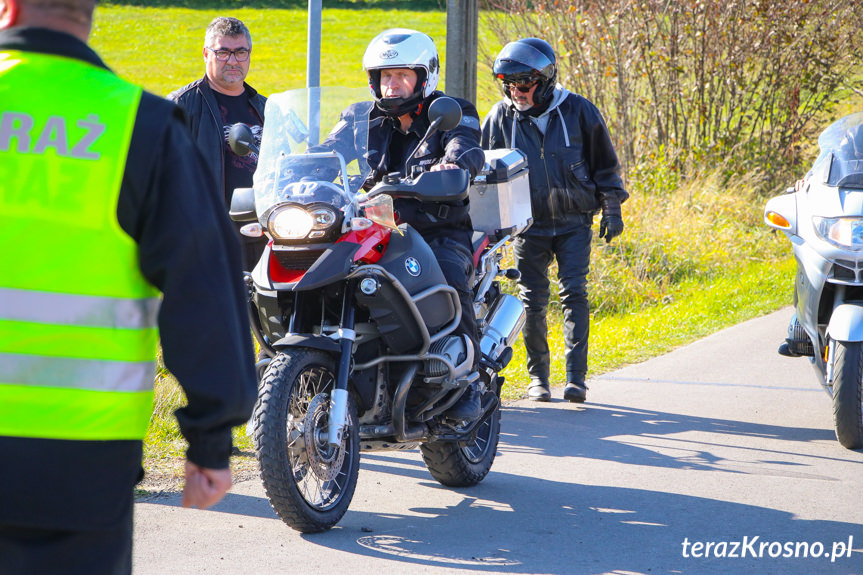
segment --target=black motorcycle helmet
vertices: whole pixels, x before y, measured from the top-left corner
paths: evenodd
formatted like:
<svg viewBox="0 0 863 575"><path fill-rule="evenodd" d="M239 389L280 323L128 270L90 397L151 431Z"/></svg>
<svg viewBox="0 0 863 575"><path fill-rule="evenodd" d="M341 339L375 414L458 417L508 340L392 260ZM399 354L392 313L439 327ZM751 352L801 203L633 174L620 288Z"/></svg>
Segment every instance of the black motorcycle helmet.
<svg viewBox="0 0 863 575"><path fill-rule="evenodd" d="M493 66L493 72L496 78L502 81L505 95L511 99L509 84L524 84L536 81L537 87L534 93L534 107L531 112L543 112L550 104L557 79L556 58L554 51L550 44L540 38L525 38L507 44L498 55Z"/></svg>

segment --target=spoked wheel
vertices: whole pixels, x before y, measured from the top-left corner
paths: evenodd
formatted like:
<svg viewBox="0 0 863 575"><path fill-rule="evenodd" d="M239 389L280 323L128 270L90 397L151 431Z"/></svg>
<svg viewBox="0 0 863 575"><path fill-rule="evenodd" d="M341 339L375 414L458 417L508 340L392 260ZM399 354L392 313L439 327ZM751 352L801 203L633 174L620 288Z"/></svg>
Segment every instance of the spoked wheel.
<svg viewBox="0 0 863 575"><path fill-rule="evenodd" d="M849 449L858 449L863 447L863 342L842 342L836 341L835 345L833 393L833 405L835 429L837 438L841 445Z"/></svg>
<svg viewBox="0 0 863 575"><path fill-rule="evenodd" d="M443 485L454 487L468 487L481 482L488 473L496 455L500 426L500 409L498 405L494 411L477 429L475 439L465 444L439 441L423 443L420 447L424 462L432 476Z"/></svg>
<svg viewBox="0 0 863 575"><path fill-rule="evenodd" d="M264 487L273 508L282 520L296 530L307 533L324 531L338 522L347 510L355 490L359 466L359 444L356 407L351 399L348 408L348 420L341 443L336 449L329 445L327 439L328 415L331 395L335 382L334 360L329 356L316 350L300 349L277 355L268 366L263 378L256 408L254 441Z"/></svg>

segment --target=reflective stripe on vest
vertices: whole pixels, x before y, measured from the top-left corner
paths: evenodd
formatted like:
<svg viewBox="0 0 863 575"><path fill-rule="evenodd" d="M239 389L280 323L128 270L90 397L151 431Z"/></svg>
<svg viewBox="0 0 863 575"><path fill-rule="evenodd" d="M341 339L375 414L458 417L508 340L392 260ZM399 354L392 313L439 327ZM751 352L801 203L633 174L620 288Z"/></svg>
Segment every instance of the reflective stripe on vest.
<svg viewBox="0 0 863 575"><path fill-rule="evenodd" d="M0 52L0 170L0 378L0 436L87 440L140 439L145 435L152 407L152 392L158 334L156 326L159 293L143 277L138 267L137 245L120 227L116 216L117 202L142 89L122 80L109 71L78 60L24 52Z"/></svg>

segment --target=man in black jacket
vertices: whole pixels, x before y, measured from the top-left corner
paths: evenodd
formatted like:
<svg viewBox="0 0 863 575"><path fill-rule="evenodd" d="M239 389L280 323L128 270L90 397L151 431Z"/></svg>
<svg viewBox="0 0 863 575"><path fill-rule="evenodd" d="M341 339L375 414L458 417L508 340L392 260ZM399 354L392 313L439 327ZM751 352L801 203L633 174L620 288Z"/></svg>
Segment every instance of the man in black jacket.
<svg viewBox="0 0 863 575"><path fill-rule="evenodd" d="M188 445L183 505L205 508L218 502L230 486L231 428L248 420L257 393L238 244L213 182L176 106L116 77L87 45L96 0L0 0L0 60L9 64L0 70L0 125L7 126L0 144L0 270L0 324L0 459L5 462L0 478L0 573L130 573L134 485L141 477L142 440L151 410L157 334L161 339L165 364L182 384L189 404L175 412ZM39 85L39 97L34 100L33 85ZM34 241L21 242L24 233Z"/></svg>
<svg viewBox="0 0 863 575"><path fill-rule="evenodd" d="M523 331L530 378L528 398L538 401L550 401L550 358L546 320L549 292L548 268L553 258L557 258L560 300L563 312L566 364L565 400L585 402L589 319L589 307L586 290L594 214L603 211L598 234L609 242L624 230L620 204L628 198L619 174L620 166L602 116L593 104L583 97L569 92L557 83L556 57L551 46L539 38L526 38L507 44L496 58L493 69L496 78L502 81L505 97L491 109L482 126L482 144L484 149L519 148L527 155L534 225L515 242L516 265L521 274L519 288L526 310L526 320Z"/></svg>
<svg viewBox="0 0 863 575"><path fill-rule="evenodd" d="M216 17L206 29L203 53L205 76L169 94L166 98L179 104L185 111L188 125L203 154L229 208L234 189L252 186L252 179L257 163L257 153L239 157L229 147L227 138L230 127L237 123L247 123L260 146L266 99L245 82L250 66L252 43L248 29L239 19L227 17ZM252 269L263 251L266 238L251 238L242 236L244 270Z"/></svg>
<svg viewBox="0 0 863 575"><path fill-rule="evenodd" d="M484 156L479 144L480 124L475 107L465 100L456 99L462 109L461 123L451 131L434 133L416 153L411 157L429 126L428 109L432 102L445 94L436 90L439 73L439 62L435 44L427 34L408 29L391 29L383 32L371 41L364 55L363 66L367 73L374 103L364 102L351 105L342 113L341 120L322 144L310 151L333 149L339 151L349 162L363 152L372 172L367 181L368 188L389 173L397 173L401 176L412 175L414 171L464 169L473 177L483 168ZM473 344L477 362L479 350L471 289L475 272L471 244L472 226L466 200L458 202L422 202L414 199L396 198L393 204L399 220L414 227L430 245L448 282L458 293L461 305L461 321L455 333L467 335ZM470 420L480 415L480 396L472 386L448 412L453 419ZM368 141L357 142L360 136Z"/></svg>

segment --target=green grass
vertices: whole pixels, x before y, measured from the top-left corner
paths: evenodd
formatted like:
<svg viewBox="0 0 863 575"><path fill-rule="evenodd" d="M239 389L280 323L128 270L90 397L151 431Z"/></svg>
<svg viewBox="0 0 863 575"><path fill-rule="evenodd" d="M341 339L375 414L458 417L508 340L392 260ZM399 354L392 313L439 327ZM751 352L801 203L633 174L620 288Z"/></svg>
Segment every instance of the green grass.
<svg viewBox="0 0 863 575"><path fill-rule="evenodd" d="M252 60L247 81L265 95L304 87L306 74L307 14L305 4L298 8L232 8L228 2L220 9L209 8L136 6L113 4L101 5L97 8L91 43L110 67L123 77L140 84L147 90L162 96L203 76L204 68L202 51L205 27L214 17L228 15L241 19L249 27L253 42ZM438 87L444 90L446 63L446 10L433 9L434 3L421 3L419 9L406 9L407 2L377 2L361 10L342 7L325 9L322 14L321 83L326 86L365 86L367 81L362 65L362 56L370 40L384 29L395 26L422 30L434 39L440 53L442 76ZM483 115L499 97L487 63L480 62L478 74L478 108ZM489 34L483 33L483 42L493 54L501 46ZM341 2L338 7L357 3Z"/></svg>
<svg viewBox="0 0 863 575"><path fill-rule="evenodd" d="M592 317L590 325L588 378L660 355L722 329L791 304L794 263L790 256L775 262L752 263L739 270L705 280L687 280L666 296L666 301L634 312ZM528 381L524 348L519 337L512 364L504 372L507 382L502 395L507 399L517 399L525 394ZM549 325L549 343L553 357L551 379L552 385L565 385L564 340L559 308L551 308L549 314L559 318ZM785 334L777 332L776 341L778 346Z"/></svg>

